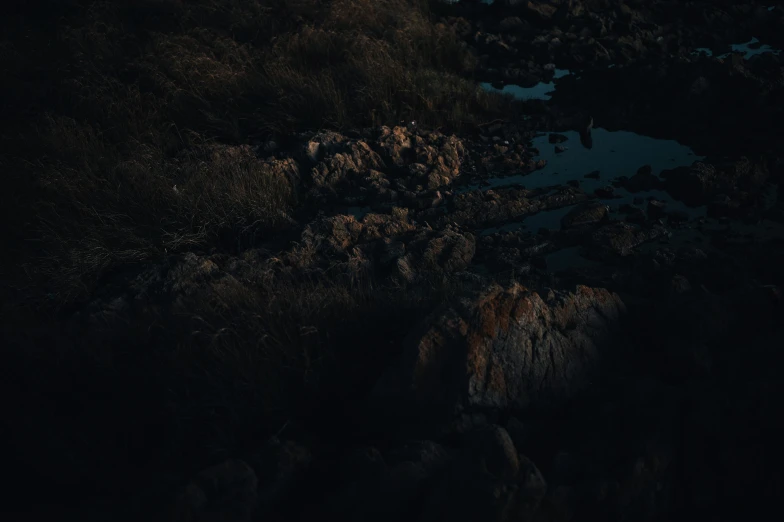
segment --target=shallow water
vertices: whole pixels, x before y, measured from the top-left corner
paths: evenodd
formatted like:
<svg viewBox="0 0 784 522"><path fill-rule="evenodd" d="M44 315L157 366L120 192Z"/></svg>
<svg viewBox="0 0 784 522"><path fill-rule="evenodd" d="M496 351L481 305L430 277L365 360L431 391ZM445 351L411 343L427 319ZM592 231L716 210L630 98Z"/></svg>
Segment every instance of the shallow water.
<svg viewBox="0 0 784 522"><path fill-rule="evenodd" d="M602 265L599 263L585 258L580 255L581 247L571 247L559 250L545 256L546 266L548 272L555 273L569 269L593 267Z"/></svg>
<svg viewBox="0 0 784 522"><path fill-rule="evenodd" d="M592 149L585 148L580 142L579 132L571 131L560 133L568 138L562 145L567 147L567 151L556 153L554 144L549 143L548 133L535 137L532 144L541 153L535 158L548 160L546 167L527 175L491 178L484 190L519 184L529 189L563 185L572 180L580 181L580 188L591 195L595 189L610 185L611 181L621 176L632 177L643 165L650 165L653 174L658 175L664 170L689 165L704 158L694 154L691 149L673 140L661 140L626 131L610 131L600 128L592 130ZM676 200L666 192L659 190L630 193L624 189L614 188L616 198L598 198L611 208L611 218L622 219L623 215L618 213L618 207L623 204L634 204L646 211L647 201L652 198L666 202L666 211L678 210L685 213L692 219L706 216L706 207L690 207ZM481 235L524 229L533 233L541 229L560 230L561 219L572 210L573 205L560 208L544 211L514 222L483 230ZM587 266L588 261L579 256L579 249L568 249L548 255L548 271L556 271L572 267ZM599 170L599 179L585 178L585 174Z"/></svg>
<svg viewBox="0 0 784 522"><path fill-rule="evenodd" d="M358 220L362 219L366 215L372 211L372 208L368 206L365 207L354 206L346 208L346 213L353 216Z"/></svg>
<svg viewBox="0 0 784 522"><path fill-rule="evenodd" d="M500 89L493 87L491 83L485 82L480 84L481 87L487 90L514 95L515 99L526 100L551 100L551 94L555 89L555 85L553 81L548 82L541 82L532 87L523 87L518 85L510 84L505 85ZM554 80L571 74L571 71L557 68L554 71Z"/></svg>
<svg viewBox="0 0 784 522"><path fill-rule="evenodd" d="M760 46L759 48L755 49L748 47L759 42L758 38L752 38L750 41L739 44L732 44L731 47L732 51L730 53L726 53L716 56L720 59L724 59L733 53L743 53L744 59L748 59L754 55L772 52L772 53L777 54L781 53L782 51L778 49L774 49L766 44ZM691 54L698 54L703 53L709 56L714 56L711 50L707 48L696 48Z"/></svg>
<svg viewBox="0 0 784 522"><path fill-rule="evenodd" d="M579 180L581 189L588 193L609 185L611 181L621 176L632 177L643 165L650 165L654 174L659 175L662 170L689 165L704 158L694 154L691 149L673 140L661 140L626 131L608 131L599 127L592 131L592 149L585 148L580 142L579 133L572 131L560 133L569 139L560 145L567 147L565 152L555 153L555 145L548 142L548 134L543 134L533 139L533 146L540 151L536 159L544 159L548 162L544 168L525 175L492 178L488 180L489 184L484 190L506 186L521 185L529 189L565 184L571 180ZM649 191L632 194L623 189L615 188L616 198L602 198L604 202L614 208L624 203L632 204L636 198L653 198L667 202L667 210L679 210L685 212L692 218L705 215L705 209L690 207L676 200L664 191ZM599 170L599 179L585 178L585 175Z"/></svg>

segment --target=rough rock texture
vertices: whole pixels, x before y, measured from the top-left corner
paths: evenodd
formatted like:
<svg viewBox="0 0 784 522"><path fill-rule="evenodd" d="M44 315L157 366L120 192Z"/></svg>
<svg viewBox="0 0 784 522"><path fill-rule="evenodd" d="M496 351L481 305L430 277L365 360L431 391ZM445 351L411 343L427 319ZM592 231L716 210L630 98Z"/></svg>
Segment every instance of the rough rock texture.
<svg viewBox="0 0 784 522"><path fill-rule="evenodd" d="M377 398L408 402L415 412L429 412L451 421L476 412L492 414L504 411L548 406L572 396L585 386L591 373L609 350L613 330L625 307L619 297L605 290L581 286L573 293L552 292L545 298L515 283L509 288L494 286L475 298L464 298L450 308L435 313L407 341L402 362L378 383L375 393Z"/></svg>
<svg viewBox="0 0 784 522"><path fill-rule="evenodd" d="M598 223L606 219L608 215L608 207L602 204L593 202L577 206L561 219L561 227L565 229L578 226Z"/></svg>
<svg viewBox="0 0 784 522"><path fill-rule="evenodd" d="M449 205L451 212L441 218L441 222L447 223L454 222L458 224L471 226L490 225L513 220L541 211L566 206L586 200L588 196L579 190L567 186L554 192L547 190L530 190L514 188L507 188L482 192L475 191L457 195Z"/></svg>
<svg viewBox="0 0 784 522"><path fill-rule="evenodd" d="M371 169L384 169L384 163L380 156L370 148L368 144L362 141L343 143L333 154L327 156L311 170L311 174L314 185L319 188L333 190L340 182L345 181L351 176L361 176Z"/></svg>
<svg viewBox="0 0 784 522"><path fill-rule="evenodd" d="M613 224L602 227L593 234L590 240L590 248L595 255L600 256L608 254L614 254L624 256L631 254L633 249L644 243L667 235L668 231L663 227L656 225L644 228L630 223L613 223Z"/></svg>

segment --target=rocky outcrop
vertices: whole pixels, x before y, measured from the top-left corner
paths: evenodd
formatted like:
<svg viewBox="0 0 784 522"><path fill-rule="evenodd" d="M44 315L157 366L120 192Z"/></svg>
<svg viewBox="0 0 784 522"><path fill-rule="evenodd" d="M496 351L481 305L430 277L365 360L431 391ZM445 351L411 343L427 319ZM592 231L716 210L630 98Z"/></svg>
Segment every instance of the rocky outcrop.
<svg viewBox="0 0 784 522"><path fill-rule="evenodd" d="M476 252L476 245L474 235L461 231L455 227L449 226L440 231L423 231L405 242L385 240L381 245L380 258L381 262L391 267L396 276L408 283L413 283L421 276L428 274L446 274L464 271L468 268Z"/></svg>
<svg viewBox="0 0 784 522"><path fill-rule="evenodd" d="M424 415L458 429L475 416L492 416L504 411L546 407L573 396L588 384L590 377L610 350L613 330L625 308L618 296L604 290L580 286L574 293L551 292L544 298L517 283L507 288L495 286L472 298L463 298L453 305L435 313L408 338L400 364L388 373L377 385L374 396L379 402L392 401L399 412L405 411L407 416Z"/></svg>

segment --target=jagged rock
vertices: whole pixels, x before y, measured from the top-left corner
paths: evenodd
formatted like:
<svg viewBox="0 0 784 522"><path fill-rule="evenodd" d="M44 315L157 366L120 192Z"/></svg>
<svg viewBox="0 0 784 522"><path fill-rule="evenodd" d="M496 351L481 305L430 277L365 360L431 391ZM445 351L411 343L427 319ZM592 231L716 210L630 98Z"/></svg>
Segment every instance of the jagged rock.
<svg viewBox="0 0 784 522"><path fill-rule="evenodd" d="M411 137L411 133L404 128L397 126L391 129L383 125L381 128L381 134L378 140L380 147L384 151L385 156L389 158L392 164L402 166L412 162L415 158L415 154Z"/></svg>
<svg viewBox="0 0 784 522"><path fill-rule="evenodd" d="M438 133L431 133L426 135L415 137L415 143L416 161L427 166L427 189L434 190L450 184L460 173L460 168L465 151L462 141L454 136L445 136Z"/></svg>
<svg viewBox="0 0 784 522"><path fill-rule="evenodd" d="M507 288L494 286L473 298L463 298L452 306L436 312L408 337L400 364L389 370L377 385L374 396L380 403L391 399L395 411L414 417L421 415L434 422L453 423L463 414L474 412L494 413L549 405L565 399L582 389L588 377L608 351L613 329L625 308L619 297L604 290L579 286L574 293L552 292L545 299L517 283Z"/></svg>
<svg viewBox="0 0 784 522"><path fill-rule="evenodd" d="M359 219L349 215L339 215L320 219L309 225L303 233L303 242L314 246L319 250L333 254L346 254L356 245L380 239L398 236L416 229L409 217L409 213L407 209L394 208L390 214L382 214L370 213Z"/></svg>
<svg viewBox="0 0 784 522"><path fill-rule="evenodd" d="M311 170L312 181L315 187L334 191L336 185L350 177L363 175L372 169L383 169L385 166L380 156L363 141L343 143L332 155L326 157Z"/></svg>
<svg viewBox="0 0 784 522"><path fill-rule="evenodd" d="M331 131L326 131L315 135L305 143L304 152L305 157L313 163L317 163L323 159L326 155L333 154L341 144L345 143L349 139L338 133Z"/></svg>
<svg viewBox="0 0 784 522"><path fill-rule="evenodd" d="M423 231L405 244L405 253L394 258L397 275L406 281L413 282L419 275L432 274L449 274L463 271L469 266L476 252L476 244L475 237L469 233L464 233L451 226L447 226L444 230L436 231ZM387 253L381 254L391 261Z"/></svg>

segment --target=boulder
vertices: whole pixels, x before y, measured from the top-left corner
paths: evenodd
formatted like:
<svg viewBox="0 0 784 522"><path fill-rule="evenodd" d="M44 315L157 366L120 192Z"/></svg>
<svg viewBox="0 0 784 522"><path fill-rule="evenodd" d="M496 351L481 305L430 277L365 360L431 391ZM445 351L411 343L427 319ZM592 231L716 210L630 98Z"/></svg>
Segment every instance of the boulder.
<svg viewBox="0 0 784 522"><path fill-rule="evenodd" d="M506 288L495 285L476 295L464 298L434 313L408 336L401 360L384 375L373 392L373 401L389 422L398 415L439 424L439 429L460 430L461 419L476 413L485 414L489 417L507 411L551 406L578 393L610 349L614 330L625 306L618 296L605 290L580 286L572 293L550 291L545 298L516 283Z"/></svg>

